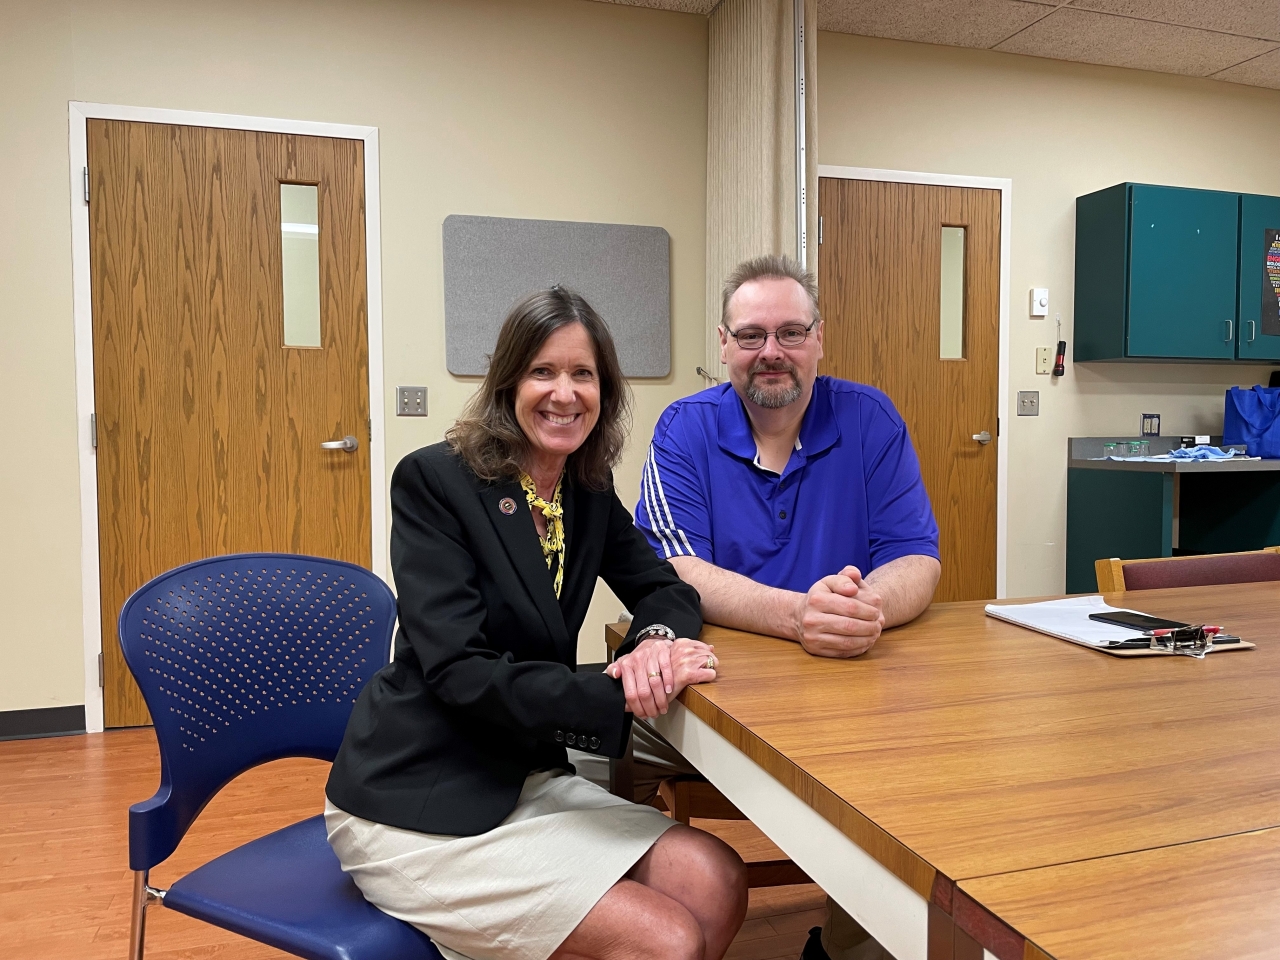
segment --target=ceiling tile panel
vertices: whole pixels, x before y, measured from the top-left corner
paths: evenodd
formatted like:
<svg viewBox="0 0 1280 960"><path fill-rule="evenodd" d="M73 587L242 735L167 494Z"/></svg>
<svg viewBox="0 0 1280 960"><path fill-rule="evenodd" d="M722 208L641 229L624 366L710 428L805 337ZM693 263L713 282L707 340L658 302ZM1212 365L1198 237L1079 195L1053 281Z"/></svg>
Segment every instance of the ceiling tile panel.
<svg viewBox="0 0 1280 960"><path fill-rule="evenodd" d="M990 47L1027 26L1051 11L1053 5L1021 0L818 0L818 29L837 32L902 40L970 47Z"/></svg>
<svg viewBox="0 0 1280 960"><path fill-rule="evenodd" d="M1261 56L1229 68L1213 75L1215 79L1276 89L1280 89L1280 48Z"/></svg>
<svg viewBox="0 0 1280 960"><path fill-rule="evenodd" d="M1271 42L1069 8L1061 8L994 48L1001 51L1065 60L1196 76L1207 76L1268 51L1274 46Z"/></svg>
<svg viewBox="0 0 1280 960"><path fill-rule="evenodd" d="M605 0L607 2L687 13L707 15L717 6L718 0Z"/></svg>
<svg viewBox="0 0 1280 960"><path fill-rule="evenodd" d="M1275 0L1073 0L1071 6L1173 24L1211 30L1258 38L1280 40L1280 3Z"/></svg>

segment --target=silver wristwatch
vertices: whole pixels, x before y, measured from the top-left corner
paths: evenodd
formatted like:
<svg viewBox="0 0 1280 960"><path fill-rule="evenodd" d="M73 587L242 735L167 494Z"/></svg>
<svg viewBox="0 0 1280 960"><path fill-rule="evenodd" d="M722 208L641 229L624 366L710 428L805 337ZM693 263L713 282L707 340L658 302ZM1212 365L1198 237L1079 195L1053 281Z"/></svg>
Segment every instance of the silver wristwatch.
<svg viewBox="0 0 1280 960"><path fill-rule="evenodd" d="M672 629L664 624L656 623L648 626L637 632L635 636L637 643L651 636L661 637L674 642L676 635Z"/></svg>

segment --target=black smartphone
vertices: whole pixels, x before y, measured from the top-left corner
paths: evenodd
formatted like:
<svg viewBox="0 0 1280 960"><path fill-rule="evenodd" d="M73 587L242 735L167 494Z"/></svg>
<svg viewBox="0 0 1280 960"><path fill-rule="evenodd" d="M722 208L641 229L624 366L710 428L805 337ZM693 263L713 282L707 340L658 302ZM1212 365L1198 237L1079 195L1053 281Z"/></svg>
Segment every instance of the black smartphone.
<svg viewBox="0 0 1280 960"><path fill-rule="evenodd" d="M1165 619L1135 612L1119 610L1090 614L1089 619L1099 622L1128 628L1141 631L1181 628L1190 625L1185 623Z"/></svg>

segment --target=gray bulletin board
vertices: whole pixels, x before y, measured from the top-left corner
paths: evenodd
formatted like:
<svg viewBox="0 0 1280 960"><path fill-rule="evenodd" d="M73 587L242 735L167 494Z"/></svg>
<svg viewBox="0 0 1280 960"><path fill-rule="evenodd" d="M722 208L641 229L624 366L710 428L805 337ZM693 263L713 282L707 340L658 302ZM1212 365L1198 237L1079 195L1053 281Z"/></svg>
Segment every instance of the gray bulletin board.
<svg viewBox="0 0 1280 960"><path fill-rule="evenodd" d="M484 375L502 323L513 304L527 294L559 283L582 294L606 322L614 339L624 374L630 377L663 377L670 373L670 237L665 229L658 227L452 215L444 219L443 232L446 357L449 372L456 375Z"/></svg>

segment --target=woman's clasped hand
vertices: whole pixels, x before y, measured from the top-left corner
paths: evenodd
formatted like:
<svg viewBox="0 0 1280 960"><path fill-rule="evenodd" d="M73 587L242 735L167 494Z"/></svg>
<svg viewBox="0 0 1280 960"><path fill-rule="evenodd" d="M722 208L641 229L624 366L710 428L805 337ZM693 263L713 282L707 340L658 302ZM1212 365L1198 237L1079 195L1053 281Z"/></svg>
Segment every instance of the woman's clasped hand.
<svg viewBox="0 0 1280 960"><path fill-rule="evenodd" d="M639 643L635 649L609 664L605 671L608 676L622 681L627 711L641 719L650 719L666 713L670 702L689 685L715 681L718 662L714 654L714 646L692 639L683 638L673 641L660 637L652 637Z"/></svg>

